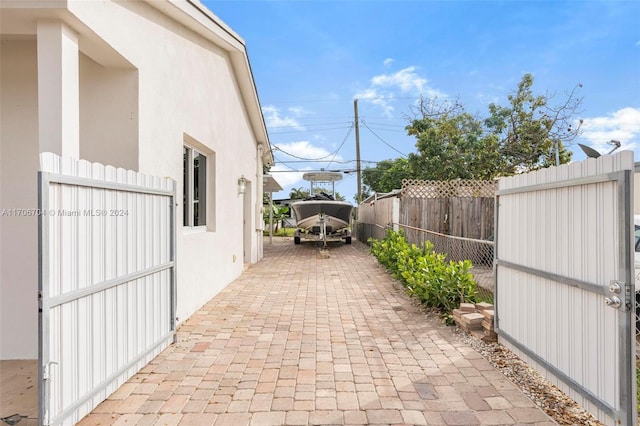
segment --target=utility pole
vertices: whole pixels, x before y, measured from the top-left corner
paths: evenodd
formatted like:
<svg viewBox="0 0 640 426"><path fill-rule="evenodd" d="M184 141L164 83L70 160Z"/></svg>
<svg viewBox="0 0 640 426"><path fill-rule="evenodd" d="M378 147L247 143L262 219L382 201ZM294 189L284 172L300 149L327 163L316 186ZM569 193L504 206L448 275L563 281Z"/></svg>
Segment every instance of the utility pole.
<svg viewBox="0 0 640 426"><path fill-rule="evenodd" d="M354 99L354 105L355 127L355 131L356 153L356 161L357 183L357 201L358 207L362 200L361 179L361 162L360 157L359 134L359 129L358 106L358 99Z"/></svg>

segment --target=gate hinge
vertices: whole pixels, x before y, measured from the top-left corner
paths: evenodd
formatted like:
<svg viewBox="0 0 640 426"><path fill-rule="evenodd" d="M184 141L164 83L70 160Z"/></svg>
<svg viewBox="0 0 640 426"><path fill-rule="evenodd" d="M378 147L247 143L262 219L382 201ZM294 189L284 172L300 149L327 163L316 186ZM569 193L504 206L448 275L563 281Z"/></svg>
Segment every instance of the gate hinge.
<svg viewBox="0 0 640 426"><path fill-rule="evenodd" d="M43 366L43 379L45 380L49 380L51 377L50 372L52 363L54 365L58 365L58 362L52 361L51 361Z"/></svg>
<svg viewBox="0 0 640 426"><path fill-rule="evenodd" d="M50 384L48 382L51 378L51 365L58 365L58 363L54 361L51 361L43 365L42 371L42 375L43 383L40 385L44 386L44 401L43 422L43 426L48 426L51 424L49 412L48 408L49 404L49 388Z"/></svg>

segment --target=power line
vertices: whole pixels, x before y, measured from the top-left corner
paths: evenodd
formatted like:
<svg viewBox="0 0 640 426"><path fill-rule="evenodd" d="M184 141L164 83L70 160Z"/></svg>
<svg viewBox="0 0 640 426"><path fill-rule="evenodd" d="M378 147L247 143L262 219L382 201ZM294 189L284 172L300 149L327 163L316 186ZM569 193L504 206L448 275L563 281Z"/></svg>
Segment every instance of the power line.
<svg viewBox="0 0 640 426"><path fill-rule="evenodd" d="M408 156L407 155L397 149L390 144L388 143L378 135L371 129L368 126L362 119L361 121L362 123L372 134L386 145L406 158Z"/></svg>
<svg viewBox="0 0 640 426"><path fill-rule="evenodd" d="M349 128L345 137L339 147L333 152L326 155L322 157L316 158L307 158L298 156L290 153L275 145L272 146L275 151L279 151L291 157L301 160L313 162L324 161L328 160L329 161L328 166L332 163L335 157L342 147L347 139L350 133L353 128L353 123ZM329 160L328 159L331 155L331 159Z"/></svg>
<svg viewBox="0 0 640 426"><path fill-rule="evenodd" d="M368 122L368 124L376 126L390 127L393 128L400 128L404 130L406 127L405 125L395 124L384 123Z"/></svg>
<svg viewBox="0 0 640 426"><path fill-rule="evenodd" d="M282 164L286 167L290 169L291 170L285 170L281 171L270 169L269 173L276 172L300 172L300 171L284 163L279 163L277 164Z"/></svg>
<svg viewBox="0 0 640 426"><path fill-rule="evenodd" d="M314 129L307 130L309 129L302 129L286 131L278 132L269 132L270 135L282 134L295 133L305 132L314 131L314 132L328 130L338 130L348 128L345 126L341 126L343 127L324 128Z"/></svg>
<svg viewBox="0 0 640 426"><path fill-rule="evenodd" d="M360 115L360 118L370 118L372 117L377 120L401 120L406 121L408 120L404 117L398 117L378 116L371 116L366 114L364 115Z"/></svg>
<svg viewBox="0 0 640 426"><path fill-rule="evenodd" d="M343 146L345 143L351 132L354 127L354 126L353 122L346 134L342 142L338 148L335 152L331 160L328 164L327 167L332 163L335 157L339 151Z"/></svg>
<svg viewBox="0 0 640 426"><path fill-rule="evenodd" d="M274 100L266 102L261 102L262 105L267 106L275 104L286 104L309 103L314 103L331 102L335 102L339 100L332 98L327 98L323 99L296 99L278 100Z"/></svg>
<svg viewBox="0 0 640 426"><path fill-rule="evenodd" d="M327 170L326 168L314 169L308 169L300 170L291 168L290 170L270 170L269 173L296 173L319 172L323 172L327 171L334 172L339 172L347 174L349 174L356 171L353 169L333 169Z"/></svg>
<svg viewBox="0 0 640 426"><path fill-rule="evenodd" d="M306 163L319 163L324 162L319 160L315 161L311 160L291 160L285 161L277 160L278 164L285 164ZM334 161L334 163L341 164L347 164L354 163L357 161L355 160L346 160L342 161ZM361 160L361 162L366 163L375 164L379 163L379 161L369 160Z"/></svg>
<svg viewBox="0 0 640 426"><path fill-rule="evenodd" d="M362 97L357 99L364 101L369 100L417 100L420 98L412 97L407 97L383 96L379 96L377 97Z"/></svg>
<svg viewBox="0 0 640 426"><path fill-rule="evenodd" d="M345 125L350 125L351 123L350 121L346 122L342 121L340 122L318 123L311 123L305 124L302 122L298 123L300 124L292 125L283 125L269 126L270 128L275 129L286 129L288 128L299 129L302 127L324 126Z"/></svg>
<svg viewBox="0 0 640 426"><path fill-rule="evenodd" d="M307 160L290 160L286 161L278 161L283 164L305 163L318 163L325 162L325 160L317 160L313 161ZM355 162L355 160L349 160L347 161L333 161L334 163L341 164L347 164Z"/></svg>
<svg viewBox="0 0 640 426"><path fill-rule="evenodd" d="M310 162L327 161L329 156L330 156L334 153L330 153L322 157L314 159L301 157L295 155L287 152L278 147L274 145L274 147L273 147L275 151L279 151L291 157Z"/></svg>
<svg viewBox="0 0 640 426"><path fill-rule="evenodd" d="M279 100L265 101L261 102L262 105L267 106L275 104L282 104L311 103L334 102L340 102L340 99L330 98L318 99L291 99ZM419 100L419 97L406 97L384 96L379 96L375 97L362 97L357 99L364 100Z"/></svg>
<svg viewBox="0 0 640 426"><path fill-rule="evenodd" d="M382 131L398 133L405 133L405 131L403 130L396 130L384 128L370 127L370 129L372 129Z"/></svg>
<svg viewBox="0 0 640 426"><path fill-rule="evenodd" d="M325 156L313 159L311 158L306 158L294 155L282 149L275 145L273 147L274 150L279 151L291 157L296 158L300 160L311 161L313 162L318 161L327 161L330 156L333 155L335 156L336 151L332 153L329 153Z"/></svg>

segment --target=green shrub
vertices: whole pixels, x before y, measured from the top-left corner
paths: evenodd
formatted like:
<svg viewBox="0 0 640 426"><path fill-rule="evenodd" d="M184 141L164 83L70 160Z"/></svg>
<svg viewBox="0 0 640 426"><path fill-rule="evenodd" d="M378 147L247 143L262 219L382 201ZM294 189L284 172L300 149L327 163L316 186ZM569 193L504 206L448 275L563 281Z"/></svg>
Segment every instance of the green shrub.
<svg viewBox="0 0 640 426"><path fill-rule="evenodd" d="M440 310L443 320L448 323L452 322L451 312L462 302L475 302L477 297L476 284L470 272L472 265L469 260L455 262L451 261L447 263L445 255L436 253L433 249L433 244L427 240L421 249L413 244L409 245L402 231L397 232L388 229L384 240L370 240L372 254L406 287L408 294L415 296L423 305Z"/></svg>
<svg viewBox="0 0 640 426"><path fill-rule="evenodd" d="M293 228L281 228L271 234L273 235L271 236L282 237L291 237L295 234L295 229ZM263 236L269 236L269 230L267 229L263 231Z"/></svg>

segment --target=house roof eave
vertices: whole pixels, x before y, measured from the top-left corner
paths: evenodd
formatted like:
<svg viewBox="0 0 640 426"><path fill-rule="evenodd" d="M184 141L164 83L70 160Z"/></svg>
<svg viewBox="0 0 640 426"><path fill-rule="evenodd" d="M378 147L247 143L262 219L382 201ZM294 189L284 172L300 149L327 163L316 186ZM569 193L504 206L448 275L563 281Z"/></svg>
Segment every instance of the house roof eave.
<svg viewBox="0 0 640 426"><path fill-rule="evenodd" d="M244 40L218 17L197 0L147 0L148 4L207 39L228 52L234 70L237 76L241 95L246 108L257 145L267 146L263 151L262 161L268 166L272 165L274 160L264 117L262 113L261 106L246 47Z"/></svg>

